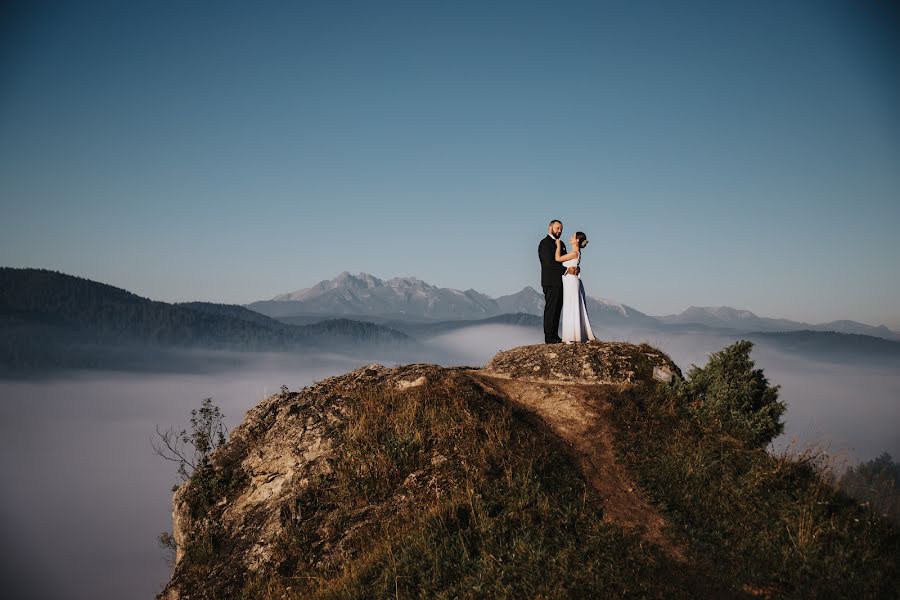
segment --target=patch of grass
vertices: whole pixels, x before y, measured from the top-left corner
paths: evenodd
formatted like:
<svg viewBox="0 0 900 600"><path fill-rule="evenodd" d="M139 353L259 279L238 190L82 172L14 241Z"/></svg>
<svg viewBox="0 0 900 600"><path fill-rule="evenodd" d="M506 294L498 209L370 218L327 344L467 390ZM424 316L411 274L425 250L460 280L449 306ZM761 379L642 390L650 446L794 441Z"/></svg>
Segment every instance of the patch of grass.
<svg viewBox="0 0 900 600"><path fill-rule="evenodd" d="M778 597L819 597L876 598L895 597L900 589L897 560L900 555L900 536L890 522L858 504L836 489L824 456L809 452L796 456L768 454L753 435L744 440L734 436L732 429L705 418L670 388L660 385L634 386L620 397L614 411L619 421L621 457L701 561L715 564L734 589L770 590Z"/></svg>
<svg viewBox="0 0 900 600"><path fill-rule="evenodd" d="M243 595L262 598L457 597L672 597L696 595L696 583L662 553L601 520L603 506L551 435L522 422L500 400L490 397L465 376L447 371L408 391L367 390L353 395L353 413L339 433L339 453L331 474L314 483L284 511L287 533L282 540L283 565L277 577L267 576L249 581ZM427 481L433 475L437 485L410 486L410 474ZM345 533L355 527L364 532L354 537Z"/></svg>

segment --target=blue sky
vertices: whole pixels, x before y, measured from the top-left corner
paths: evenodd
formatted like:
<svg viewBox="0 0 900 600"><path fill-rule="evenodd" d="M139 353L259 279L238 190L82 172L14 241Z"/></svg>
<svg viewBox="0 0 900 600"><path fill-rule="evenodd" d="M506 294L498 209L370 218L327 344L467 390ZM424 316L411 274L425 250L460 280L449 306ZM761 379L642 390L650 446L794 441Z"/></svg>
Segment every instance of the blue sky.
<svg viewBox="0 0 900 600"><path fill-rule="evenodd" d="M897 13L888 2L446 2L376 3L164 2L6 2L0 28L0 265L49 268L117 285L153 299L245 303L308 286L343 271L416 276L437 285L503 295L540 282L535 248L551 217L588 234L583 276L588 294L619 300L651 314L678 312L690 305L729 305L763 314L816 322L848 318L900 329L900 80Z"/></svg>

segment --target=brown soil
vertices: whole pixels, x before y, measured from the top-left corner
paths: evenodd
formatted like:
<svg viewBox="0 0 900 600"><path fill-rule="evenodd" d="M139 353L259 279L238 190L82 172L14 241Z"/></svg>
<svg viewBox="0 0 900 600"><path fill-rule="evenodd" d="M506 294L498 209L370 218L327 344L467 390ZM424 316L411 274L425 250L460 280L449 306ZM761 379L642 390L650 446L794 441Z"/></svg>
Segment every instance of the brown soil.
<svg viewBox="0 0 900 600"><path fill-rule="evenodd" d="M615 453L615 432L612 426L610 396L619 393L625 384L576 384L536 382L485 374L484 371L472 370L468 374L488 392L504 399L515 407L533 414L550 430L563 441L570 455L603 502L604 519L632 532L636 532L649 542L656 545L679 562L685 562L686 549L665 534L667 522L631 479Z"/></svg>

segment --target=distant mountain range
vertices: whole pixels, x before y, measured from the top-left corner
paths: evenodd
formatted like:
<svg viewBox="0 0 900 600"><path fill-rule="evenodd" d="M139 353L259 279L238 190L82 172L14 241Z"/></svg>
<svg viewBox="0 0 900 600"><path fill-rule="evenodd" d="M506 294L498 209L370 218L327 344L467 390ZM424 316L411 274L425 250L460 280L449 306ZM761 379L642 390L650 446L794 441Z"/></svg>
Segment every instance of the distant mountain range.
<svg viewBox="0 0 900 600"><path fill-rule="evenodd" d="M473 290L462 292L433 286L412 277L383 281L365 274L354 276L346 274L308 289L245 306L199 302L165 303L144 298L117 287L45 269L19 269L0 267L0 373L18 373L58 368L83 368L140 370L190 370L217 362L224 368L237 365L233 353L274 352L338 352L352 356L408 356L422 352L428 339L464 328L505 325L541 329L543 296L532 288L495 299ZM749 312L725 308L692 308L679 315L652 317L623 304L605 300L589 299L592 324L631 327L640 335L661 331L691 333L697 331L766 342L792 353L835 360L895 360L900 357L900 342L885 338L897 335L886 328L845 321L813 326L780 319L763 319Z"/></svg>
<svg viewBox="0 0 900 600"><path fill-rule="evenodd" d="M729 329L742 332L761 331L779 332L807 330L825 332L830 331L839 333L867 335L892 340L900 340L900 335L883 325L873 326L849 320L841 320L818 324L812 324L784 319L760 317L747 310L741 310L728 307L703 307L691 306L680 314L655 317L662 323L669 325L701 325L718 329Z"/></svg>
<svg viewBox="0 0 900 600"><path fill-rule="evenodd" d="M313 322L318 318L338 316L382 322L425 322L484 319L505 314L542 315L544 301L543 295L530 286L516 293L493 298L472 289L463 291L435 286L413 277L383 280L366 273L354 275L344 271L334 279L323 281L309 288L276 296L271 299L250 303L245 307L274 318L299 324ZM679 314L653 317L627 305L604 299L588 298L588 310L592 320L600 324L616 324L669 329L711 329L726 332L834 331L839 333L869 335L895 341L900 340L900 335L884 326L874 326L847 320L818 324L811 324L783 319L760 317L749 311L725 307L691 307Z"/></svg>
<svg viewBox="0 0 900 600"><path fill-rule="evenodd" d="M800 330L794 331L741 333L740 336L754 342L763 343L776 347L783 352L798 356L842 363L878 363L900 359L900 342L868 335L825 331Z"/></svg>
<svg viewBox="0 0 900 600"><path fill-rule="evenodd" d="M303 326L287 324L241 306L198 302L172 304L143 298L123 289L82 278L44 269L17 269L0 267L0 370L21 370L51 368L153 368L154 364L165 363L171 367L171 350L250 352L301 352L314 348L319 351L338 350L351 353L361 340L371 344L414 346L416 342L406 334L381 325L344 319L329 319Z"/></svg>
<svg viewBox="0 0 900 600"><path fill-rule="evenodd" d="M315 316L337 316L374 319L381 321L422 321L477 320L505 314L543 314L544 295L529 286L516 293L494 298L472 289L462 291L450 288L440 288L413 277L387 279L383 280L366 273L355 275L344 272L333 279L320 282L312 287L247 304L247 308L275 318L301 318L301 322ZM654 319L631 307L608 300L588 298L588 308L592 317L603 323L656 323Z"/></svg>

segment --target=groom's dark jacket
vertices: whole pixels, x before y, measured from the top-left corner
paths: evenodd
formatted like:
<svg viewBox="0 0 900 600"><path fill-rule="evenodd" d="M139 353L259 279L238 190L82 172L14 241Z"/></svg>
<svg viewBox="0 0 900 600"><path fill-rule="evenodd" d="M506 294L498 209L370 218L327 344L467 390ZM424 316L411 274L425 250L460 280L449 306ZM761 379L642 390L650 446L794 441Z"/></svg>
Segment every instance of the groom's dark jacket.
<svg viewBox="0 0 900 600"><path fill-rule="evenodd" d="M555 240L546 234L539 244L538 250L538 254L541 266L541 285L544 287L562 287L562 276L566 272L566 268L560 263L555 260L555 251L556 249ZM564 242L561 246L561 256L567 253Z"/></svg>

